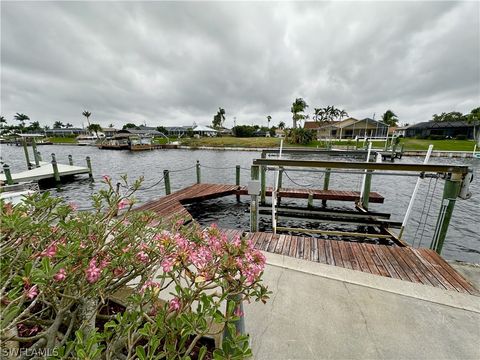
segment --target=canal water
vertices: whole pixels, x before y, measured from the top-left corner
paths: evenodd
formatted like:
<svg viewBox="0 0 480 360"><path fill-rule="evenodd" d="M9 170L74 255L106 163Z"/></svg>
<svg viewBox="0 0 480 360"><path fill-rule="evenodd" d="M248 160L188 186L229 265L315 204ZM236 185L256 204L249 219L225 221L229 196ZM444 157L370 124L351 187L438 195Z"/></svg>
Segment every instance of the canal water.
<svg viewBox="0 0 480 360"><path fill-rule="evenodd" d="M249 170L252 160L259 157L260 153L255 151L191 150L159 150L139 152L100 150L94 147L44 145L38 147L44 160L49 161L51 153L55 153L58 162L68 164L67 156L72 154L75 165L85 166L85 156L91 156L95 180L92 184L85 175L79 175L78 180L48 190L55 195L76 203L80 209L90 209L90 196L104 186L101 180L103 175L110 175L116 183L126 173L131 181L141 176L145 178L143 189L136 193L136 198L142 203L164 195L164 182L155 185L162 178L164 169L172 170L170 175L172 191L179 190L196 182L195 161L200 160L202 182L235 184L235 165L241 165L241 184L247 184L250 177ZM474 179L471 185L472 198L468 200L457 200L442 255L448 259L480 263L480 159L461 159L431 158L430 164L464 164L474 169ZM420 189L404 239L415 246L429 247L440 204L444 180L425 179ZM221 227L249 229L248 207L250 202L244 196L239 204L233 196L190 205L188 209L201 224L217 223ZM370 204L370 210L391 213L394 221L402 221L417 178L380 175L373 177L372 189L385 197L384 204ZM283 178L283 187L306 188L321 188L323 184L323 173L313 172L294 172L288 171ZM8 146L2 144L0 148L3 161L9 164L13 172L24 171L26 166L22 147ZM360 190L363 175L339 174L332 174L330 180L330 188L337 190ZM338 224L321 224L311 220L285 219L280 218L280 225L311 228L338 229ZM353 209L353 203L328 201L328 206L339 209ZM267 230L271 228L271 220L268 215L260 218L260 228ZM421 163L423 158L405 157L395 162ZM284 199L281 203L306 206L306 200L291 200ZM304 157L296 156L294 158L313 159L333 159L328 157L312 156ZM267 173L267 186L273 185L273 173Z"/></svg>

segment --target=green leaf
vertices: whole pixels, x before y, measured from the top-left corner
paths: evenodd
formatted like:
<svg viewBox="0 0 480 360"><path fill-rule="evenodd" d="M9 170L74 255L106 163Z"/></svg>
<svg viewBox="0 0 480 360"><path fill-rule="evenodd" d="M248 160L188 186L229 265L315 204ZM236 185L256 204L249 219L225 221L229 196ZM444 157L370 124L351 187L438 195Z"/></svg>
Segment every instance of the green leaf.
<svg viewBox="0 0 480 360"><path fill-rule="evenodd" d="M146 354L144 348L141 346L137 346L136 349L136 354L140 360L146 360Z"/></svg>
<svg viewBox="0 0 480 360"><path fill-rule="evenodd" d="M203 360L203 359L205 356L207 352L207 348L206 346L202 346L199 351L198 358L198 360Z"/></svg>

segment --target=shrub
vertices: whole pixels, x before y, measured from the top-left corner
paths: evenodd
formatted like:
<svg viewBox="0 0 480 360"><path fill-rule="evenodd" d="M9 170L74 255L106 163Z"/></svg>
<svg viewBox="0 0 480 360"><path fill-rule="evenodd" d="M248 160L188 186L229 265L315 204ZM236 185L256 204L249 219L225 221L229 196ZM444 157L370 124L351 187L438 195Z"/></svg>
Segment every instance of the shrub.
<svg viewBox="0 0 480 360"><path fill-rule="evenodd" d="M445 138L445 136L441 135L430 135L429 138L431 140L444 140Z"/></svg>
<svg viewBox="0 0 480 360"><path fill-rule="evenodd" d="M467 135L463 134L460 134L456 136L456 140L465 140L467 139Z"/></svg>
<svg viewBox="0 0 480 360"><path fill-rule="evenodd" d="M294 128L296 129L291 129L287 130L286 136L287 142L294 144L303 144L305 145L309 143L314 139L315 135L313 131L308 129L302 128Z"/></svg>
<svg viewBox="0 0 480 360"><path fill-rule="evenodd" d="M198 357L206 351L206 347L198 342L214 322L226 327L232 335L224 344L238 359L250 355L246 337L232 333L232 323L239 318L238 300L267 300L268 292L261 282L265 259L248 240L237 238L230 241L214 226L204 230L196 226L182 226L182 221L161 219L153 213L132 210L135 201L132 195L140 185L140 180L130 186L124 177L125 195L115 191L109 178L105 177L106 187L93 197L93 211L77 212L74 206L47 194L37 194L25 199L24 203L14 206L0 202L2 227L0 238L1 262L0 278L2 286L0 297L1 341L20 342L20 348L41 349L62 358L123 358L127 357L144 358L185 358L196 353ZM131 284L130 295L122 306L111 303L111 298L127 285ZM170 294L171 300L162 302L158 298L165 294ZM221 313L222 306L226 303L226 311ZM223 350L219 349L215 352L220 356Z"/></svg>

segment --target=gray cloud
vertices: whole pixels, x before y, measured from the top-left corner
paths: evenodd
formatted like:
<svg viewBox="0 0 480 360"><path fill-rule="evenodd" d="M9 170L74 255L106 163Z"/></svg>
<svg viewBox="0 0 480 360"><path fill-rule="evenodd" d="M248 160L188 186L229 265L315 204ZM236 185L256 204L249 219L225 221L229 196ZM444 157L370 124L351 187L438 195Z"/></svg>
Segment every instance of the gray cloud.
<svg viewBox="0 0 480 360"><path fill-rule="evenodd" d="M266 123L265 115L272 115L274 122L290 122L289 106L296 97L304 97L312 108L333 104L346 109L352 116L363 117L393 109L404 123L428 120L433 113L456 110L466 112L480 104L480 4L475 2L372 2L302 3L96 2L2 2L1 6L1 113L9 119L17 112L22 112L46 125L58 120L79 125L83 122L81 111L86 108L93 113L92 119L102 125L145 122L150 125L188 125L194 122L208 124L219 105L226 109L229 126L235 115L238 123Z"/></svg>

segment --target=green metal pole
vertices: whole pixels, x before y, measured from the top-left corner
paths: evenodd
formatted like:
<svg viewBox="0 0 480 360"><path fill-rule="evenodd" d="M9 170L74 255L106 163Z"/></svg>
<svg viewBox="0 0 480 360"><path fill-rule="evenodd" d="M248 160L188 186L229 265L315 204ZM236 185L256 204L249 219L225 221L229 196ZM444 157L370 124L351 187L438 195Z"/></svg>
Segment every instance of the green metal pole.
<svg viewBox="0 0 480 360"><path fill-rule="evenodd" d="M261 166L260 180L261 182L261 204L264 205L266 201L266 166ZM266 157L266 153L263 151L262 150L261 157L263 159L267 158Z"/></svg>
<svg viewBox="0 0 480 360"><path fill-rule="evenodd" d="M11 175L11 171L9 165L5 164L3 165L3 169L5 176L7 185L12 185L14 183Z"/></svg>
<svg viewBox="0 0 480 360"><path fill-rule="evenodd" d="M250 231L253 232L257 232L258 230L258 216L259 212L258 195L251 195L250 221ZM260 170L258 165L252 165L251 168L251 179L254 180L259 180L259 174Z"/></svg>
<svg viewBox="0 0 480 360"><path fill-rule="evenodd" d="M89 170L89 176L90 180L94 181L93 180L93 174L92 169L91 160L89 156L87 156L86 159L87 166Z"/></svg>
<svg viewBox="0 0 480 360"><path fill-rule="evenodd" d="M163 172L164 176L165 190L166 195L172 194L171 193L171 188L170 183L169 170L164 170Z"/></svg>
<svg viewBox="0 0 480 360"><path fill-rule="evenodd" d="M38 151L37 150L37 154L39 161L43 161L41 153Z"/></svg>
<svg viewBox="0 0 480 360"><path fill-rule="evenodd" d="M371 187L372 173L374 172L371 170L367 170L367 174L365 176L365 180L363 192L363 198L361 199L362 205L364 209L368 210L369 202L369 198Z"/></svg>
<svg viewBox="0 0 480 360"><path fill-rule="evenodd" d="M323 190L327 190L329 189L330 175L331 174L330 171L332 169L328 168L327 168L325 173L324 176L324 183ZM327 205L327 201L326 200L322 200L322 206L326 206Z"/></svg>
<svg viewBox="0 0 480 360"><path fill-rule="evenodd" d="M358 136L355 138L355 150L359 149L358 148L359 139Z"/></svg>
<svg viewBox="0 0 480 360"><path fill-rule="evenodd" d="M68 161L70 166L73 166L73 159L72 155L68 155Z"/></svg>
<svg viewBox="0 0 480 360"><path fill-rule="evenodd" d="M197 160L196 167L196 172L197 184L200 184L201 182L201 173L199 160Z"/></svg>
<svg viewBox="0 0 480 360"><path fill-rule="evenodd" d="M22 139L22 143L24 151L27 164L27 168L30 169L31 169L31 166L29 156L26 140L24 139Z"/></svg>
<svg viewBox="0 0 480 360"><path fill-rule="evenodd" d="M54 153L51 154L52 158L52 165L54 176L54 178L57 183L60 182L60 176L58 168L58 166L55 155Z"/></svg>
<svg viewBox="0 0 480 360"><path fill-rule="evenodd" d="M32 147L34 158L35 163L35 167L40 167L38 156L38 154L36 142L34 138L32 138Z"/></svg>
<svg viewBox="0 0 480 360"><path fill-rule="evenodd" d="M241 171L240 165L236 165L236 185L239 186L240 186L240 169ZM237 193L236 198L237 202L240 202L240 195L238 194Z"/></svg>
<svg viewBox="0 0 480 360"><path fill-rule="evenodd" d="M451 178L445 182L441 206L433 238L430 247L439 254L441 253L448 229L457 197L461 189L462 179L460 174L452 174Z"/></svg>

